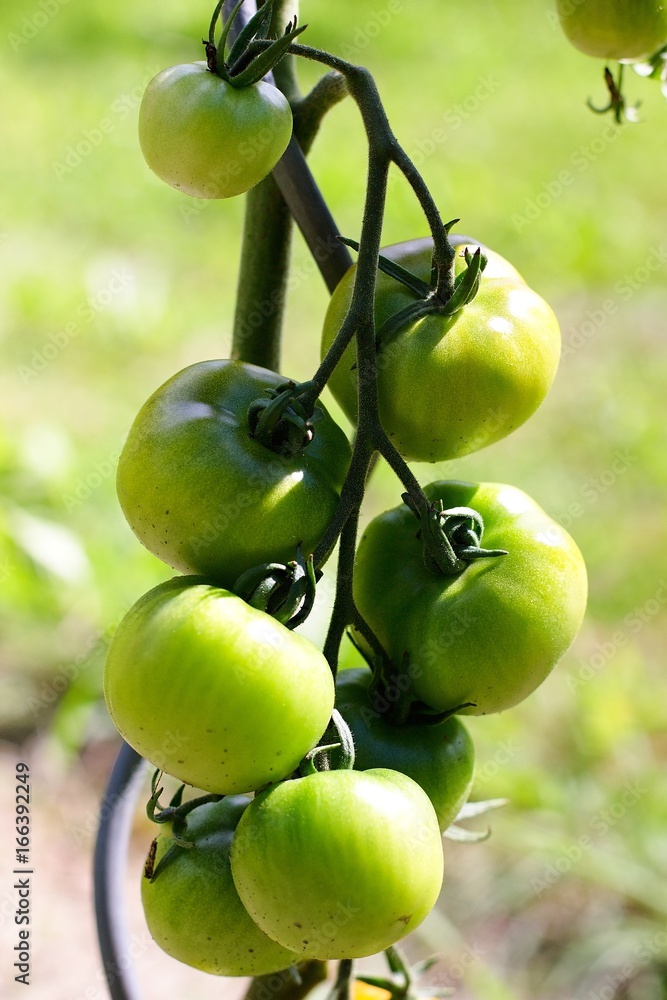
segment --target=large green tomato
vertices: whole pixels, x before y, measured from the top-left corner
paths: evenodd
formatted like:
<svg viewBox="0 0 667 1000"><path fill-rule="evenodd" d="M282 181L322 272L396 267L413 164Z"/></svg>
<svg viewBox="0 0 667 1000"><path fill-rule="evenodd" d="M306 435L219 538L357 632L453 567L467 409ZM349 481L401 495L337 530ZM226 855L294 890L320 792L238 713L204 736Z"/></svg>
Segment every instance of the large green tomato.
<svg viewBox="0 0 667 1000"><path fill-rule="evenodd" d="M408 460L434 462L460 457L498 441L522 424L540 406L553 381L560 357L560 332L556 318L547 303L531 290L512 266L497 254L483 249L489 260L476 298L452 316L432 314L408 324L377 353L380 417L397 450ZM350 344L327 384L350 420L357 421L356 347ZM419 298L394 278L378 273L375 304L377 327ZM323 356L333 341L349 308L356 272L356 264L343 277L333 293L325 319L321 346ZM386 248L381 253L402 265L424 281L430 280L432 243L428 240ZM477 245L452 241L457 247L456 273L466 267L462 253L466 244L473 253Z"/></svg>
<svg viewBox="0 0 667 1000"><path fill-rule="evenodd" d="M504 484L437 481L424 489L430 502L442 501L444 508L470 507L482 516L485 528L482 542L483 548L508 550L505 556L472 560L462 572L452 576L427 570L424 564L419 522L405 505L379 515L368 526L360 542L355 565L354 591L358 608L394 662L400 667L407 653L408 662L403 671L415 699L438 711L451 711L471 702L465 713L478 715L504 710L523 700L543 681L577 635L585 611L587 591L586 569L578 548L567 532L522 491Z"/></svg>
<svg viewBox="0 0 667 1000"><path fill-rule="evenodd" d="M337 679L336 706L351 729L355 748L355 769L364 771L375 768L388 768L408 775L426 791L435 809L442 832L450 825L467 799L472 785L474 765L474 746L468 731L456 716L435 724L410 723L395 726L386 719L398 692L388 690L385 695L369 696L370 671L366 669L348 669L340 672Z"/></svg>
<svg viewBox="0 0 667 1000"><path fill-rule="evenodd" d="M232 878L229 856L234 831L250 799L233 795L218 802L201 805L187 815L187 829L181 836L195 845L188 848L175 846L169 823L162 830L150 852L141 885L141 897L148 928L154 940L170 956L201 971L222 976L257 976L285 969L295 961L296 956L271 939L253 922L240 900ZM171 848L172 855L153 880L149 877Z"/></svg>
<svg viewBox="0 0 667 1000"><path fill-rule="evenodd" d="M312 643L229 592L208 584L200 578L182 577L161 584L142 597L122 620L111 642L105 666L104 689L110 715L124 739L156 767L196 787L222 794L250 791L288 776L325 731L334 705L334 685L328 663Z"/></svg>
<svg viewBox="0 0 667 1000"><path fill-rule="evenodd" d="M119 501L131 528L148 549L179 572L204 575L229 588L244 571L263 562L285 562L294 559L299 542L306 553L313 551L333 516L351 453L346 437L321 405L316 408L313 440L295 457L283 457L249 436L247 417L250 404L266 396L266 390L283 385L286 380L273 372L237 361L220 360L197 363L176 374L153 394L136 417L119 460L117 479Z"/></svg>
<svg viewBox="0 0 667 1000"><path fill-rule="evenodd" d="M162 180L189 195L207 199L225 198L246 192L269 174L287 148L292 132L292 114L288 101L276 87L263 81L241 89L234 87L209 70L204 61L173 66L161 72L151 80L144 94L139 112L139 138L142 151L148 165Z"/></svg>
<svg viewBox="0 0 667 1000"><path fill-rule="evenodd" d="M232 874L241 899L253 919L268 935L303 958L334 959L363 957L383 950L413 930L429 914L439 894L443 873L443 852L437 819L428 797L414 781L399 772L381 769L362 772L346 770L325 771L282 783L258 795L241 819L231 849Z"/></svg>
<svg viewBox="0 0 667 1000"><path fill-rule="evenodd" d="M557 0L557 8L562 28L569 41L579 50L591 56L622 61L635 61L654 54L667 42L667 4L662 0Z"/></svg>

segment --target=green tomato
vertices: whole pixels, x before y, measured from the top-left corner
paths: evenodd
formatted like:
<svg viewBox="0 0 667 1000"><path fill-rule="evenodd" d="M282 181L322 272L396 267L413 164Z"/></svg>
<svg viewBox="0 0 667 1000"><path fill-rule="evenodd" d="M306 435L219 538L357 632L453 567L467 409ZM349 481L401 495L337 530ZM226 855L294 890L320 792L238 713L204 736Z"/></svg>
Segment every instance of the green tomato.
<svg viewBox="0 0 667 1000"><path fill-rule="evenodd" d="M241 819L232 845L231 856L232 873L240 898L253 919L268 935L303 958L334 959L363 957L383 950L416 928L434 906L442 883L443 853L437 818L428 797L413 780L397 772L381 769L362 772L346 770L325 771L276 785L256 797Z"/></svg>
<svg viewBox="0 0 667 1000"><path fill-rule="evenodd" d="M661 0L557 0L557 10L564 33L573 46L588 55L609 60L634 61L653 55L667 42L667 4Z"/></svg>
<svg viewBox="0 0 667 1000"><path fill-rule="evenodd" d="M521 490L500 484L439 481L424 488L430 503L442 502L445 509L467 506L478 512L484 520L483 548L508 550L508 555L472 560L462 572L452 576L430 571L424 565L419 523L405 505L379 515L368 526L360 542L355 563L354 591L358 609L409 683L412 696L437 711L452 711L469 702L463 712L476 715L502 711L520 702L540 685L574 640L581 624L586 607L587 579L583 558L570 535Z"/></svg>
<svg viewBox="0 0 667 1000"><path fill-rule="evenodd" d="M195 845L187 848L174 844L170 823L159 834L150 851L141 884L141 897L147 925L154 940L170 956L201 971L222 976L253 976L266 974L287 968L297 957L265 935L252 920L240 900L232 878L229 856L234 831L250 800L241 796L231 796L218 802L201 805L188 814L186 830L181 836ZM151 881L150 873L156 869L169 850L171 854L164 866Z"/></svg>
<svg viewBox="0 0 667 1000"><path fill-rule="evenodd" d="M323 734L332 713L335 691L330 669L323 656L312 643L230 593L195 577L180 577L161 584L143 596L122 620L111 642L105 666L104 691L110 715L124 739L156 767L195 787L222 794L250 791L288 776Z"/></svg>
<svg viewBox="0 0 667 1000"><path fill-rule="evenodd" d="M275 373L242 362L222 360L197 363L176 374L151 396L135 419L118 464L117 487L120 504L132 530L149 550L179 572L204 575L229 588L245 570L262 563L294 560L299 542L307 554L313 551L334 514L351 453L347 439L322 406L316 408L313 440L295 457L283 457L249 436L247 416L251 403L266 396L267 390L284 384L286 380Z"/></svg>
<svg viewBox="0 0 667 1000"><path fill-rule="evenodd" d="M339 672L336 684L336 706L351 729L355 748L355 769L363 771L376 768L388 768L407 775L419 784L431 799L442 832L450 825L467 799L472 785L474 765L474 747L470 735L459 719L454 717L435 724L413 723L394 725L387 721L387 714L393 706L392 691L369 697L370 671L365 669L349 669Z"/></svg>
<svg viewBox="0 0 667 1000"><path fill-rule="evenodd" d="M429 315L404 326L378 353L378 390L381 421L399 452L408 460L431 462L447 460L468 454L502 439L531 416L545 397L555 377L560 355L560 330L550 306L527 286L516 270L498 255L485 249L488 260L476 298L452 316ZM327 384L350 421L357 419L356 347L350 344ZM321 347L323 357L333 341L350 306L357 265L352 266L333 292L325 319ZM377 277L375 305L377 327L407 306L417 301L416 295L394 279L380 272ZM427 240L387 248L381 252L425 281L430 281L432 242ZM478 245L451 240L457 247L456 274L466 266L462 253L466 244L472 252Z"/></svg>
<svg viewBox="0 0 667 1000"><path fill-rule="evenodd" d="M241 88L235 88L207 68L205 61L173 66L160 72L147 86L139 111L139 141L147 164L163 181L191 196L210 199L225 198L246 192L269 174L287 148L292 132L292 114L288 101L276 87L264 82Z"/></svg>

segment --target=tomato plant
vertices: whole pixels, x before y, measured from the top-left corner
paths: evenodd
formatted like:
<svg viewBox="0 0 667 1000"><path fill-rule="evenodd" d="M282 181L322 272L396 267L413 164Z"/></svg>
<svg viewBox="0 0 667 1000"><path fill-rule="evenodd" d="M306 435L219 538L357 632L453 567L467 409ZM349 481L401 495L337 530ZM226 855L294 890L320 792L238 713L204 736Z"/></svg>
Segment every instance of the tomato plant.
<svg viewBox="0 0 667 1000"><path fill-rule="evenodd" d="M394 771L379 769L361 772L344 770L318 772L296 780L283 782L258 795L241 818L231 849L232 872L239 895L250 915L268 935L305 958L350 958L373 954L399 940L421 923L437 900L443 876L443 853L437 819L428 797L413 780Z"/></svg>
<svg viewBox="0 0 667 1000"><path fill-rule="evenodd" d="M376 981L395 1000L412 1000L412 977L393 945L424 920L438 897L444 872L441 831L498 803L467 803L474 762L473 742L457 714L498 712L521 701L542 682L576 636L586 605L586 574L581 555L570 536L518 488L491 483L435 482L423 489L406 460L438 461L466 455L504 438L535 412L551 386L559 360L560 333L553 311L500 254L450 231L422 177L393 134L374 81L366 70L330 53L297 43L296 9L279 0L268 0L245 24L238 3L226 21L215 6L204 63L168 69L149 84L139 116L142 147L151 166L168 182L203 198L249 191L230 360L201 361L177 373L149 398L135 420L120 458L117 481L120 504L133 531L152 553L186 575L160 585L139 600L122 622L109 646L104 691L112 718L127 742L156 766L147 815L165 828L149 854L142 889L148 926L166 951L191 965L220 974L258 974L296 963L300 989L305 964L341 960L333 1000L346 1000L353 959L386 949L392 979ZM369 145L369 169L359 242L340 235L304 160L326 111L347 95L357 104ZM324 325L321 362L309 380L295 383L278 374L281 324L288 281L291 214L295 217L332 294ZM379 251L391 164L407 178L428 224L430 237ZM377 456L382 457L400 480L403 505L373 519L356 545L363 497ZM294 631L312 609L323 566L339 546L331 617L322 651ZM372 669L337 675L340 644L349 631ZM159 807L161 770L208 793L184 803L182 786L166 808ZM327 384L356 428L353 448L319 401ZM297 55L330 70L303 99L293 71ZM472 841L480 836L457 827L448 836ZM219 797L256 791L252 803ZM264 319L256 330L248 320L251 308ZM293 125L295 137L279 164ZM353 267L346 245L359 254Z"/></svg>
<svg viewBox="0 0 667 1000"><path fill-rule="evenodd" d="M320 404L313 418L312 441L292 455L273 450L250 435L248 413L254 401L287 383L278 374L236 361L202 361L176 374L150 397L135 419L119 461L117 479L118 496L127 521L144 545L170 566L184 573L207 575L223 585L230 587L243 572L260 563L293 560L298 545L312 552L333 516L351 453L346 437Z"/></svg>
<svg viewBox="0 0 667 1000"><path fill-rule="evenodd" d="M138 601L121 622L110 645L105 668L104 687L108 710L122 736L141 754L159 768L192 785L216 793L246 792L289 775L324 732L333 707L334 686L328 664L319 651L308 641L234 595L197 578L177 577L151 590Z"/></svg>
<svg viewBox="0 0 667 1000"><path fill-rule="evenodd" d="M277 88L267 83L259 82L242 89L236 88L209 70L204 61L173 66L160 72L148 85L141 104L139 116L139 136L142 151L148 165L162 180L186 194L200 198L226 198L246 192L268 174L284 152L292 133L292 113L286 98Z"/></svg>
<svg viewBox="0 0 667 1000"><path fill-rule="evenodd" d="M459 513L463 507L482 515L484 545L508 553L494 558L473 558L450 574L425 566L419 524L406 505L383 513L370 523L360 541L355 564L355 596L360 611L398 667L409 677L411 694L435 710L479 714L501 711L519 703L542 682L576 637L585 610L587 590L585 566L579 550L567 532L522 491L507 485L440 481L425 487L427 499L445 512L452 511L452 546L469 547L469 522Z"/></svg>
<svg viewBox="0 0 667 1000"><path fill-rule="evenodd" d="M522 424L542 402L554 379L560 355L560 334L557 320L545 301L528 287L515 269L499 255L485 250L488 261L475 298L451 315L435 310L405 321L385 339L378 335L378 388L380 417L397 450L408 460L432 462L459 457L498 441ZM375 299L376 321L378 330L419 300L416 292L385 273L378 274ZM357 383L354 347L350 344L328 383L337 400L351 421L357 420ZM349 309L357 272L353 265L333 293L323 326L322 353L328 351ZM426 245L389 248L382 253L411 272L424 283L430 280L433 248L427 240ZM456 248L455 271L458 276L466 269L465 244L452 240ZM477 245L467 244L472 252Z"/></svg>
<svg viewBox="0 0 667 1000"><path fill-rule="evenodd" d="M445 830L454 819L467 799L472 783L474 764L474 746L468 731L457 717L453 717L438 723L426 725L418 721L394 726L388 719L392 705L392 692L369 694L371 671L362 669L347 669L338 674L336 689L336 705L351 729L355 747L355 769L389 768L408 775L426 791L435 809L441 830Z"/></svg>
<svg viewBox="0 0 667 1000"><path fill-rule="evenodd" d="M667 7L662 0L557 0L557 8L561 25L567 38L577 49L591 56L622 61L635 61L654 54L667 42Z"/></svg>
<svg viewBox="0 0 667 1000"><path fill-rule="evenodd" d="M232 878L229 856L234 831L250 800L242 796L229 796L220 801L205 803L189 812L185 829L179 838L175 840L170 823L163 828L149 854L141 882L141 898L149 930L156 943L172 957L202 971L223 976L248 976L275 972L290 965L296 956L265 935L252 920L240 900Z"/></svg>

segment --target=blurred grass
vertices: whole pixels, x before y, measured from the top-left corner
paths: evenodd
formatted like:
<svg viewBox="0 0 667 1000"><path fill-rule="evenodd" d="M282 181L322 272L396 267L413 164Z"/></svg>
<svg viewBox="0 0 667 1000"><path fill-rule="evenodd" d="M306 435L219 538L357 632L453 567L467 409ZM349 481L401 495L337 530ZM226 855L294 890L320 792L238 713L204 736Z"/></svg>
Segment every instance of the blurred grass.
<svg viewBox="0 0 667 1000"><path fill-rule="evenodd" d="M398 137L420 165L446 217L507 256L554 307L561 321L565 350L556 386L538 414L508 440L456 463L416 469L424 482L442 475L513 482L534 496L573 533L590 569L590 610L584 631L562 665L531 700L506 715L470 721L478 750L477 798L507 796L512 804L493 820L494 838L480 848L452 845L443 914L428 926L429 946L444 948L448 961L431 975L455 983L460 997L652 1000L667 995L667 778L665 494L666 267L667 195L664 162L667 109L655 86L628 73L628 95L642 98L642 124L618 129L584 108L588 95L602 103L601 66L568 48L545 1L449 4L437 0L377 2L302 0L308 40L371 67ZM70 750L112 733L99 699L103 651L114 625L134 599L170 572L142 548L124 524L114 494L114 463L136 409L163 380L188 363L228 353L243 203L198 203L162 185L143 165L136 138L136 115L142 87L165 64L197 58L209 8L175 0L29 4L6 0L0 10L2 122L0 253L0 414L0 581L0 727L5 739L50 727ZM349 104L334 110L312 155L312 166L344 234L357 236L363 190L364 135ZM306 379L316 363L326 293L299 238L294 250L295 286L286 318L285 372ZM426 233L424 221L405 183L393 182L385 227L386 243ZM382 468L370 488L365 518L398 501L397 484ZM326 609L319 609L309 631L321 634ZM614 807L613 823L599 818Z"/></svg>

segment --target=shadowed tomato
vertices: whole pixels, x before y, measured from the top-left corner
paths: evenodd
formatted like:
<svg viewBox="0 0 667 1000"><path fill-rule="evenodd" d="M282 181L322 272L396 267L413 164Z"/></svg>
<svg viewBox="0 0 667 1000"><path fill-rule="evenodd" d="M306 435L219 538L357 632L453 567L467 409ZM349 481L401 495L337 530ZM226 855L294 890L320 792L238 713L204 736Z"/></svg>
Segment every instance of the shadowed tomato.
<svg viewBox="0 0 667 1000"><path fill-rule="evenodd" d="M172 957L202 971L223 976L254 976L279 971L291 965L296 956L266 936L252 920L240 900L231 875L229 856L234 831L250 800L241 796L230 796L218 802L201 805L187 814L187 828L180 836L192 843L192 847L181 847L174 843L170 824L165 825L150 852L141 886L143 908L150 933L158 945ZM151 871L156 871L156 878L149 878Z"/></svg>

